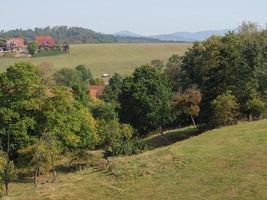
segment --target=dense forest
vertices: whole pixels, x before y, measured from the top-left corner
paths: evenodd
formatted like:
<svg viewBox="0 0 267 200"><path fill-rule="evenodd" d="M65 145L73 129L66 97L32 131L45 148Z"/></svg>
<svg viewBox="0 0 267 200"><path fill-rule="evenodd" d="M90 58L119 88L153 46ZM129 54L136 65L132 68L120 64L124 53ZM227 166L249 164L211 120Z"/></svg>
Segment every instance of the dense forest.
<svg viewBox="0 0 267 200"><path fill-rule="evenodd" d="M117 40L114 36L105 34L98 33L89 29L78 27L57 26L55 27L38 28L25 30L19 29L7 31L1 31L0 34L0 38L2 38L6 39L12 37L22 37L26 39L27 41L31 41L35 39L36 36L41 35L49 35L55 38L58 42L77 43L110 43L117 42Z"/></svg>
<svg viewBox="0 0 267 200"><path fill-rule="evenodd" d="M241 121L247 121L260 120L266 110L267 90L267 30L260 29L254 24L249 23L241 25L238 33L230 32L223 37L215 36L201 42L195 42L191 48L181 57L173 54L166 64L160 60L154 60L150 63L139 67L131 75L123 77L119 74L114 74L100 99L93 99L88 96L88 85L103 84L101 80L93 78L89 69L82 64L72 69L63 69L51 75L49 63L37 66L27 63L18 63L10 67L4 72L0 74L0 133L1 145L0 174L8 192L8 183L15 178L15 168L31 168L34 186L38 185L38 176L45 171L52 171L53 180L57 179L55 163L60 156L69 158L69 168L76 159L89 159L86 151L99 149L103 150L105 158L112 156L136 154L145 150L146 146L139 139L145 137L153 131L163 134L165 129L190 125L196 126L200 131L235 124Z"/></svg>

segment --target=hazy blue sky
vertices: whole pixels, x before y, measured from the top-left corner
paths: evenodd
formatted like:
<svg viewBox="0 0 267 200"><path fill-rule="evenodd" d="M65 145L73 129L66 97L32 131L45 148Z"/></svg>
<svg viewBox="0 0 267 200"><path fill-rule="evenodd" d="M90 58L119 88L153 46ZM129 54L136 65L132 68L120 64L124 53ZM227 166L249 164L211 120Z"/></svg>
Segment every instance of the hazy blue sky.
<svg viewBox="0 0 267 200"><path fill-rule="evenodd" d="M90 28L99 32L112 33L122 30L128 30L142 34L150 34L167 33L179 31L193 31L234 28L244 20L249 20L264 25L267 21L267 0L0 0L0 29L26 28L51 26L57 25L80 26Z"/></svg>

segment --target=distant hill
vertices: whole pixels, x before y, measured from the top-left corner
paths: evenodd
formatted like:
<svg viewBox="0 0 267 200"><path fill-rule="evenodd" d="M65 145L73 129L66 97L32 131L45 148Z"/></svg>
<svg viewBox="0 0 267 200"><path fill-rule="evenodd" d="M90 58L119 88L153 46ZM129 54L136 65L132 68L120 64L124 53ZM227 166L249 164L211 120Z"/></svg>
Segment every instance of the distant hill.
<svg viewBox="0 0 267 200"><path fill-rule="evenodd" d="M144 36L128 31L122 31L112 34L117 37L132 37L139 38L137 37L142 37Z"/></svg>
<svg viewBox="0 0 267 200"><path fill-rule="evenodd" d="M114 33L113 36L115 36L118 41L118 42L125 43L155 43L164 42L160 40L155 38L146 37L129 31L119 31L121 32Z"/></svg>
<svg viewBox="0 0 267 200"><path fill-rule="evenodd" d="M55 27L37 28L24 30L20 29L17 29L8 31L4 31L0 32L0 38L2 38L6 39L12 37L22 37L29 41L33 40L37 35L49 35L53 37L58 41L60 42L77 43L75 44L84 43L112 43L117 42L117 40L115 36L106 34L98 33L92 30L80 27L55 26L57 27Z"/></svg>
<svg viewBox="0 0 267 200"><path fill-rule="evenodd" d="M211 31L213 30L208 31L192 32L178 32L170 34L163 34L159 35L145 36L141 35L128 31L123 31L113 34L115 37L126 38L140 38L155 39L161 42L186 42L201 41L206 39L212 36L213 35L217 35L222 36L229 31L231 30L229 29L226 29L222 30L217 30Z"/></svg>
<svg viewBox="0 0 267 200"><path fill-rule="evenodd" d="M122 36L116 36L117 41L120 43L157 43L168 42L166 41L162 41L158 39L154 38L144 37L138 37Z"/></svg>
<svg viewBox="0 0 267 200"><path fill-rule="evenodd" d="M225 29L223 30L209 31L193 32L195 33L189 32L178 32L171 34L158 35L150 36L149 37L157 39L164 41L185 41L189 42L196 41L201 41L206 39L212 36L213 35L223 36L226 33L230 31L229 29Z"/></svg>

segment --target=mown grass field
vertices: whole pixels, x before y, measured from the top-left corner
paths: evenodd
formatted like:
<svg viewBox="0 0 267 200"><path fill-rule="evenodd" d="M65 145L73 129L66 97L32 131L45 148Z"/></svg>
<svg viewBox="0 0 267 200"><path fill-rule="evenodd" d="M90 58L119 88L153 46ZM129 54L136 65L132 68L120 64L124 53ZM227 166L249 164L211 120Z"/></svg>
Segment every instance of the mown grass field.
<svg viewBox="0 0 267 200"><path fill-rule="evenodd" d="M197 136L192 136L194 131L192 128L182 129L166 133L164 137L158 136L148 138L145 142L152 144L152 149L140 155L125 157L120 157L112 159L112 163L108 170L99 172L90 169L75 173L71 173L67 175L60 175L58 182L41 185L36 189L33 189L32 183L12 183L10 187L10 195L9 199L20 200L65 200L69 199L82 200L93 200L97 199L118 200L134 200L139 199L143 200L147 199L160 200L164 199L177 200L220 200L224 199L247 200L267 200L267 120L250 123L245 123L220 129L209 131Z"/></svg>
<svg viewBox="0 0 267 200"><path fill-rule="evenodd" d="M74 67L80 64L83 64L89 67L94 75L98 77L105 73L114 74L112 73L117 72L123 74L128 74L132 72L134 68L138 67L143 64L150 63L151 60L156 59L160 59L166 61L171 55L176 54L182 55L187 48L191 46L191 44L181 44L175 43L171 44L165 43L159 44L92 44L72 45L71 49L69 54L45 57L27 58L0 58L0 71L2 71L9 66L17 62L22 62L27 61L31 62L35 64L39 64L43 62L48 62L53 64L55 69L59 69L63 67L67 67L69 68Z"/></svg>

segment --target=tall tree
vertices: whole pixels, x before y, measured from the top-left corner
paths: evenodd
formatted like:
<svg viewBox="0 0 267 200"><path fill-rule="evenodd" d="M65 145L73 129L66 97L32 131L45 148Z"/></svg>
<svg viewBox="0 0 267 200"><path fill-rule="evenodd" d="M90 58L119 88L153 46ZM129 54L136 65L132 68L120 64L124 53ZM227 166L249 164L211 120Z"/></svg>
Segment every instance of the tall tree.
<svg viewBox="0 0 267 200"><path fill-rule="evenodd" d="M45 96L45 91L44 87L41 82L37 69L32 64L26 63L15 64L15 65L8 68L6 72L0 74L0 134L2 146L4 151L9 153L10 160L17 156L17 150L30 144L34 136L40 136L38 129L39 123L40 125L41 108L43 104Z"/></svg>
<svg viewBox="0 0 267 200"><path fill-rule="evenodd" d="M114 104L118 105L118 98L121 92L122 87L123 83L123 77L117 73L115 73L111 78L109 81L109 83L106 87L101 97L101 99L105 101L106 102L114 103Z"/></svg>
<svg viewBox="0 0 267 200"><path fill-rule="evenodd" d="M51 161L50 158L49 151L47 147L41 140L37 140L33 145L25 147L25 148L19 150L20 156L20 164L26 166L31 166L33 171L33 182L36 189L38 182L38 180L37 179L41 172L48 169Z"/></svg>
<svg viewBox="0 0 267 200"><path fill-rule="evenodd" d="M170 119L170 112L171 106L170 104L173 97L170 86L169 81L165 74L159 69L155 68L146 65L136 69L132 76L124 79L122 90L119 98L120 106L121 104L120 117L121 121L132 124L131 125L135 128L144 134L151 130L159 128L162 131L162 126L166 125Z"/></svg>
<svg viewBox="0 0 267 200"><path fill-rule="evenodd" d="M15 180L16 176L16 172L15 167L13 161L9 160L9 159L6 153L5 152L1 152L0 159L0 175L1 179L3 182L5 186L5 191L6 195L9 195L9 183L14 180Z"/></svg>
<svg viewBox="0 0 267 200"><path fill-rule="evenodd" d="M165 72L170 80L171 81L171 85L174 92L179 92L179 91L181 88L180 80L181 78L181 68L182 58L178 55L172 55L168 60L168 61L166 65Z"/></svg>
<svg viewBox="0 0 267 200"><path fill-rule="evenodd" d="M46 147L50 156L51 163L52 167L53 177L53 182L57 180L56 168L55 163L55 157L59 154L59 150L58 143L56 138L52 133L44 132L41 138L42 143L43 143Z"/></svg>

